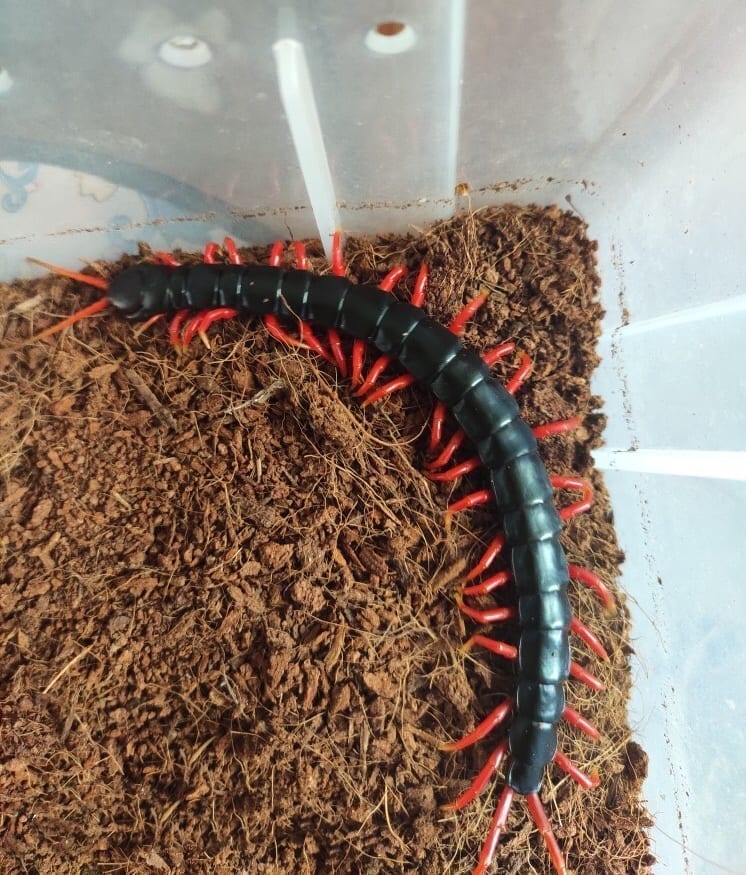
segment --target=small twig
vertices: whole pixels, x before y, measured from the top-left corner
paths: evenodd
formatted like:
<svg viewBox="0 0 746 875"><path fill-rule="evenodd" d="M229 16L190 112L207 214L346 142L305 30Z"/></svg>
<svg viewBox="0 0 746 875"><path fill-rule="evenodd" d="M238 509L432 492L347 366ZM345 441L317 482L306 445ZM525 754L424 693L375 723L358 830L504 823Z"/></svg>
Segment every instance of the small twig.
<svg viewBox="0 0 746 875"><path fill-rule="evenodd" d="M245 401L239 404L232 405L227 409L227 413L233 414L245 408L262 404L270 400L273 396L281 391L289 388L288 383L280 377L271 382L268 386L258 391Z"/></svg>
<svg viewBox="0 0 746 875"><path fill-rule="evenodd" d="M87 655L92 649L92 645L90 645L81 651L66 664L52 679L48 684L43 691L43 694L47 694L54 686L76 663Z"/></svg>
<svg viewBox="0 0 746 875"><path fill-rule="evenodd" d="M177 431L177 424L175 419L168 409L162 405L142 378L133 369L125 368L124 373L127 378L141 397L149 409L170 428Z"/></svg>

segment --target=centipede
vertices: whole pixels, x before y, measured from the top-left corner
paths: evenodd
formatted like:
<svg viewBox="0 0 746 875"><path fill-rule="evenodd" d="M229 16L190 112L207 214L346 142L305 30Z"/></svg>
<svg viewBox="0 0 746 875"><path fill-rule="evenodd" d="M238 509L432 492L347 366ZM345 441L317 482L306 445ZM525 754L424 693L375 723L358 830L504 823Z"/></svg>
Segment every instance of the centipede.
<svg viewBox="0 0 746 875"><path fill-rule="evenodd" d="M348 381L362 406L373 404L417 382L436 398L429 421L426 473L433 482L449 482L483 470L487 485L447 505L447 517L480 505L494 505L501 527L473 567L461 578L455 600L462 615L481 626L494 627L511 620L518 625L517 646L480 631L463 644L464 653L476 647L514 665L515 690L462 738L441 744L443 751L461 751L494 735L500 739L466 790L441 808L454 813L474 802L501 772L503 782L473 875L485 875L491 868L514 801L521 796L557 875L566 875L568 869L541 796L552 763L587 791L598 787L599 775L584 773L558 746L558 726L562 720L597 742L601 734L590 721L567 703L567 689L576 682L602 692L603 682L571 658L571 635L579 639L598 659L609 659L599 638L573 614L568 592L571 581L589 589L607 610L615 605L611 591L595 572L569 562L560 539L564 523L591 508L594 490L586 479L549 474L540 458L539 441L547 436L571 432L581 424L578 417L531 427L523 420L515 394L531 372L532 360L524 354L515 373L505 384L492 375L491 367L517 350L511 341L482 353L466 346L461 337L467 324L485 302L487 293L475 295L446 326L434 320L425 310L428 268L421 266L408 301L391 294L408 271L403 265L392 268L377 285L347 279L340 232L334 234L329 273L313 273L304 243L294 241L295 267L284 266L285 240L273 243L267 264L245 264L233 239L206 245L202 262L185 266L172 253L156 252L151 260L135 262L109 278L76 272L32 258L46 269L102 291L98 300L25 340L27 344L51 336L84 319L109 311L145 328L164 319L171 345L182 350L198 336L209 346L207 331L215 322L238 317L260 317L271 335L285 345L306 349L322 357ZM478 607L469 600L494 593L512 583L515 603L491 608ZM557 490L580 493L573 502L558 507L554 496ZM495 573L490 570L500 555L509 567ZM369 344L377 353L364 374ZM455 461L465 445L473 452L462 461ZM446 440L449 416L457 426ZM396 365L403 373L384 378Z"/></svg>

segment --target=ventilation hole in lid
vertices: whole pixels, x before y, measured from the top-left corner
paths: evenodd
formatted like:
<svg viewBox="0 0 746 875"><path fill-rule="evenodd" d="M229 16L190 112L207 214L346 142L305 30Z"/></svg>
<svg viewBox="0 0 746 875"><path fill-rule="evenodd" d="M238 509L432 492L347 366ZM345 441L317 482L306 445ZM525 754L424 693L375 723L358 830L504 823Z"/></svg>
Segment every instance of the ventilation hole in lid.
<svg viewBox="0 0 746 875"><path fill-rule="evenodd" d="M193 35L178 34L161 43L157 54L163 62L171 66L184 69L193 69L207 64L212 58L212 52L208 44L200 38Z"/></svg>
<svg viewBox="0 0 746 875"><path fill-rule="evenodd" d="M414 29L409 25L400 21L389 20L380 22L369 30L365 38L365 44L368 49L379 54L396 54L407 51L413 47L417 41L417 35Z"/></svg>

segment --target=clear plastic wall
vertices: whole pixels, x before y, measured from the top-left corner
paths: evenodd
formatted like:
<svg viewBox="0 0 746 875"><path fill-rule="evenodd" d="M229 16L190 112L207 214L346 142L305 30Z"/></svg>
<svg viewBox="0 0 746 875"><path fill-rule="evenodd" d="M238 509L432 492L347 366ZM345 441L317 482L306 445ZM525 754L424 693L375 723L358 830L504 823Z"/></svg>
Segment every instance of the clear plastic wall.
<svg viewBox="0 0 746 875"><path fill-rule="evenodd" d="M370 0L365 4L169 0L113 4L86 0L31 0L3 13L0 34L0 277L33 276L28 254L76 267L85 259L117 257L143 239L160 248L196 247L227 232L252 244L281 236L328 235L338 220L348 234L414 228L468 206L453 190L468 182L472 206L509 201L555 203L578 210L599 242L606 319L595 389L606 398L607 444L595 454L612 494L619 536L627 557L623 583L631 597L637 658L632 723L651 758L647 794L656 823L653 834L660 873L744 872L742 826L746 812L746 695L742 666L746 603L741 519L746 502L746 308L743 210L746 185L746 5L740 0L633 0L624 4L603 0L499 0Z"/></svg>

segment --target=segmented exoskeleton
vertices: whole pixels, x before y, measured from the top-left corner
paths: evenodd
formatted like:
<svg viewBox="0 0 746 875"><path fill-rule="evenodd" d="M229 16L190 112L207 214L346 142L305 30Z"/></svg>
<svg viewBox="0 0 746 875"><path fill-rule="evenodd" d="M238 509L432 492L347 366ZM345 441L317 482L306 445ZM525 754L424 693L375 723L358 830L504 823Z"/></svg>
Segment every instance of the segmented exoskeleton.
<svg viewBox="0 0 746 875"><path fill-rule="evenodd" d="M466 580L457 600L462 613L483 624L518 617L519 647L476 634L466 646L477 645L518 663L516 695L504 701L462 740L443 747L453 750L467 748L510 719L508 737L499 743L471 787L446 809L463 808L483 790L504 759L508 761L505 782L475 874L487 871L515 793L525 796L532 817L544 839L557 873L567 870L539 796L546 767L553 760L585 788L595 787L598 779L584 774L557 749L557 726L562 717L596 739L599 732L565 702L565 684L570 675L599 690L600 682L571 660L569 635L576 632L601 658L607 656L597 637L573 617L567 593L570 577L590 586L605 604L611 604L611 595L595 574L568 563L559 538L563 521L589 508L592 492L585 480L548 476L537 450L537 437L572 429L579 421L569 420L532 429L521 418L513 393L528 372L530 360L505 387L490 375L489 365L513 350L513 344L504 344L483 356L463 346L458 335L485 298L474 298L447 328L432 320L422 308L427 273L421 270L411 303L398 301L388 292L405 271L395 267L378 287L345 279L338 234L335 238L331 275L312 274L302 244L296 244L297 269L279 266L283 243L274 244L268 266L243 265L232 240L224 241L230 263L216 263L217 245L207 245L204 264L181 266L169 254L159 253L158 263L143 263L127 268L108 281L51 267L57 272L106 290L106 297L35 337L46 336L84 317L110 307L134 322L172 316L170 333L173 343L187 342L215 320L248 314L262 316L273 335L286 342L310 347L348 374L340 333L355 338L350 369L352 382L369 403L416 380L429 388L438 401L433 419L431 451L440 446L445 410L449 410L461 428L428 468L442 470L466 437L475 447L478 455L448 470L430 474L434 480L451 480L483 464L487 471L491 489L473 493L449 507L450 513L494 499L502 518L504 533L496 536ZM468 606L462 597L486 594L512 580L516 586L517 606L483 610ZM509 550L511 569L474 584L503 548ZM554 488L582 489L583 499L558 511L554 503ZM408 373L372 392L374 385L392 358ZM363 346L360 341L372 343L382 355L362 381ZM301 323L301 338L295 339L282 328L282 322ZM311 325L328 331L328 346L318 339Z"/></svg>

